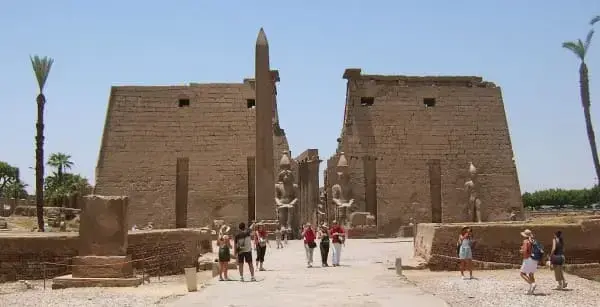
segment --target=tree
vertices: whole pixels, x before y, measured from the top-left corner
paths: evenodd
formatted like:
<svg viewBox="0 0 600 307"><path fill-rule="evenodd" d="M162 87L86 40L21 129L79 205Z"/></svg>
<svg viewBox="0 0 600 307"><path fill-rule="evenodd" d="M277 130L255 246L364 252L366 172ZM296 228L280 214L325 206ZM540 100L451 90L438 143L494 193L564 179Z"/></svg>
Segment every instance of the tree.
<svg viewBox="0 0 600 307"><path fill-rule="evenodd" d="M598 15L591 19L590 24L591 25L593 26L595 23L600 21L600 15Z"/></svg>
<svg viewBox="0 0 600 307"><path fill-rule="evenodd" d="M43 232L44 230L44 221L43 216L44 198L43 191L44 185L44 153L43 149L44 143L44 108L46 101L43 91L53 63L53 59L46 57L40 57L36 55L32 57L30 56L31 63L36 77L39 89L39 93L36 99L37 105L36 140L36 153L35 157L36 161L36 181L35 185L37 213L38 231Z"/></svg>
<svg viewBox="0 0 600 307"><path fill-rule="evenodd" d="M71 156L64 153L52 153L47 163L49 166L54 167L57 169L57 180L62 181L64 172L69 169L73 166L73 162L70 160Z"/></svg>
<svg viewBox="0 0 600 307"><path fill-rule="evenodd" d="M24 189L28 186L27 184L22 182L23 181L16 181L9 184L5 187L5 195L8 197L16 199L23 199L27 198L28 194L26 190Z"/></svg>
<svg viewBox="0 0 600 307"><path fill-rule="evenodd" d="M0 160L0 196L5 196L5 191L8 186L14 183L19 181L19 168L12 166L6 162Z"/></svg>
<svg viewBox="0 0 600 307"><path fill-rule="evenodd" d="M594 165L596 173L596 180L600 180L600 162L598 156L598 152L595 139L595 134L593 128L590 111L591 102L589 88L588 68L585 62L587 52L588 52L594 32L594 30L590 30L587 35L584 42L581 40L565 42L561 45L565 48L571 51L577 56L580 61L579 75L580 81L580 95L584 113L586 128L590 145ZM597 21L595 17L592 21L594 23Z"/></svg>
<svg viewBox="0 0 600 307"><path fill-rule="evenodd" d="M68 201L73 199L80 195L87 195L91 193L92 189L87 179L77 174L63 173L61 180L56 172L52 175L45 178L45 192L46 200L56 206L65 206Z"/></svg>

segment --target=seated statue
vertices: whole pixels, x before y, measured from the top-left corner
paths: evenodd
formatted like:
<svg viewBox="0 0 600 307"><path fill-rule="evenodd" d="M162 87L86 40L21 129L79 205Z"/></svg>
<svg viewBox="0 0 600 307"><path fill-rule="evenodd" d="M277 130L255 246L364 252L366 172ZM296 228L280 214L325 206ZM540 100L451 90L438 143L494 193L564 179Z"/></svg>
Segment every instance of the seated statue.
<svg viewBox="0 0 600 307"><path fill-rule="evenodd" d="M352 197L352 191L350 183L350 177L348 173L348 163L342 151L338 161L337 168L338 182L332 186L332 200L336 207L338 222L342 225L347 225L349 215L353 210L354 200Z"/></svg>
<svg viewBox="0 0 600 307"><path fill-rule="evenodd" d="M278 176L278 181L275 186L276 194L275 200L276 206L276 211L280 225L285 228L286 232L291 232L293 218L294 208L297 202L298 202L297 193L298 186L294 182L294 176L291 169L291 162L287 152L284 152L280 161L279 167L280 169Z"/></svg>

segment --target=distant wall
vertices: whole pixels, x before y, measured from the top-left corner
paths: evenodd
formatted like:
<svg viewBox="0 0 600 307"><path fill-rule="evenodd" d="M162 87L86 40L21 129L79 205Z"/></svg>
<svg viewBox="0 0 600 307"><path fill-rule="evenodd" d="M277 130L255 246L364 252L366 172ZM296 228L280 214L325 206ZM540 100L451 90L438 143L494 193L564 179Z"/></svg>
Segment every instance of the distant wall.
<svg viewBox="0 0 600 307"><path fill-rule="evenodd" d="M0 282L7 281L38 279L44 278L44 266L46 279L71 273L71 268L67 265L71 264L71 259L78 255L77 246L79 237L77 233L8 233L0 234ZM165 275L182 273L184 267L194 266L198 255L212 250L210 233L192 229L175 229L171 230L131 231L128 236L128 252L134 261L151 257L151 259L135 262L134 266L141 275L142 268L147 274L154 275L160 274ZM53 263L44 265L44 262Z"/></svg>
<svg viewBox="0 0 600 307"><path fill-rule="evenodd" d="M471 224L476 242L473 252L474 260L489 262L518 264L522 261L519 250L523 240L519 233L525 229L531 229L539 241L544 245L546 253L551 252L553 233L558 230L562 230L565 241L565 252L567 263L571 264L590 263L600 263L600 241L597 236L600 232L600 219L590 219L582 220L578 223L566 224L542 224L514 222L480 224ZM435 261L437 266L444 266L443 262L438 264L440 258L452 260L457 257L456 242L461 229L467 224L418 224L415 239L415 255L423 257L428 261ZM454 267L454 263L447 263L448 268Z"/></svg>

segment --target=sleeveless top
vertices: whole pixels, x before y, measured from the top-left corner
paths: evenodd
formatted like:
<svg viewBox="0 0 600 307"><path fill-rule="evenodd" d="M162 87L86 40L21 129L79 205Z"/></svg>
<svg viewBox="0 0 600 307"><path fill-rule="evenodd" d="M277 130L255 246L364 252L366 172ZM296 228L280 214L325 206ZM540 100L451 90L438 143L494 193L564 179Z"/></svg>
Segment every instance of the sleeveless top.
<svg viewBox="0 0 600 307"><path fill-rule="evenodd" d="M563 255L564 253L563 247L563 243L559 242L561 241L557 239L554 239L556 243L554 254L555 255Z"/></svg>
<svg viewBox="0 0 600 307"><path fill-rule="evenodd" d="M330 239L329 240L329 235L327 231L322 231L321 242L325 243L329 243Z"/></svg>
<svg viewBox="0 0 600 307"><path fill-rule="evenodd" d="M463 238L461 241L461 249L471 248L471 240L468 238Z"/></svg>
<svg viewBox="0 0 600 307"><path fill-rule="evenodd" d="M221 259L225 258L230 257L230 251L229 246L225 245L221 246L220 245L218 255L220 259Z"/></svg>

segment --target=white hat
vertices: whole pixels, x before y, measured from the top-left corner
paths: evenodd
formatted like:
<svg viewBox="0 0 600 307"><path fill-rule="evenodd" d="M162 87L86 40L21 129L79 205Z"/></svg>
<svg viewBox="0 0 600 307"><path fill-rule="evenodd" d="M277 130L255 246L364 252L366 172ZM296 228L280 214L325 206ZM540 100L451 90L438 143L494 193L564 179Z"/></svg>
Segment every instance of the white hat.
<svg viewBox="0 0 600 307"><path fill-rule="evenodd" d="M531 230L527 229L524 230L524 231L520 233L523 237L529 238L533 237L533 234Z"/></svg>

